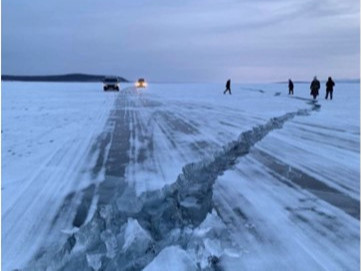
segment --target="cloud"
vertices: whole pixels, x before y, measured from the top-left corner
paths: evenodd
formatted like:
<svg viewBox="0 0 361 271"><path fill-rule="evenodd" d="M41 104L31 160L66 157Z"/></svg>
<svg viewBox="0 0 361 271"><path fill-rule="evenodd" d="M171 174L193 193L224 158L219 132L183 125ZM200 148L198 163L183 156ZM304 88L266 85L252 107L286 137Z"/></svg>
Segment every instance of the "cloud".
<svg viewBox="0 0 361 271"><path fill-rule="evenodd" d="M317 66L319 70L328 70L331 64L345 69L336 71L343 77L359 75L359 18L359 2L352 0L325 0L321 1L311 0L300 1L296 0L224 0L218 1L208 0L190 1L142 0L136 1L96 0L73 1L13 0L3 2L2 67L3 73L24 74L42 74L72 72L113 73L136 79L141 73L158 81L182 80L187 81L219 81L230 74L239 80L257 81L270 80L272 75L277 80L292 72L303 79L314 73L310 67ZM269 68L277 73L266 72Z"/></svg>

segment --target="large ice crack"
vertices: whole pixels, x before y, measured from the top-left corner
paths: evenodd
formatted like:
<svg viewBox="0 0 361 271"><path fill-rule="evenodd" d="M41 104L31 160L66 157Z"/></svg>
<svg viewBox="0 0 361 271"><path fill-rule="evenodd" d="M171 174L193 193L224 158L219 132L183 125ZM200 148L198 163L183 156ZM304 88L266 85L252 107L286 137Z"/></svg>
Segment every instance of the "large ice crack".
<svg viewBox="0 0 361 271"><path fill-rule="evenodd" d="M213 209L213 186L218 176L222 174L236 163L237 159L248 154L252 147L275 129L281 129L286 122L297 116L303 116L320 107L317 103L312 103L312 108L289 113L271 119L264 124L242 133L237 140L231 142L210 158L197 163L192 163L184 166L176 181L160 190L147 192L137 197L133 188L128 186L120 191L116 191L116 196L107 204L99 206L90 222L80 227L78 231L71 235L66 242L60 249L54 248L39 256L30 263L26 270L141 270L156 258L165 249L173 251L184 251L193 256L183 258L192 262L185 266L192 266L196 269L205 270L219 270L218 260L226 248L232 248L232 243L226 227Z"/></svg>

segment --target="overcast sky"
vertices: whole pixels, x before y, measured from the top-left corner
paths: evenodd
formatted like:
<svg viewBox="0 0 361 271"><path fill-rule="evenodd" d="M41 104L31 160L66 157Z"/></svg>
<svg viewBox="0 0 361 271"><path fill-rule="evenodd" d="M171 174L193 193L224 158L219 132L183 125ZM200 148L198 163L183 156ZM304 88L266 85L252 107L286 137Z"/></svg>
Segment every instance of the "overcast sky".
<svg viewBox="0 0 361 271"><path fill-rule="evenodd" d="M237 82L263 82L285 80L291 77L296 80L310 80L315 74L322 79L330 75L336 78L359 78L360 70L360 7L359 0L175 0L57 0L2 0L2 73L22 75L55 74L78 72L85 73L119 75L131 80L144 77L152 81L177 82L222 82L229 78Z"/></svg>

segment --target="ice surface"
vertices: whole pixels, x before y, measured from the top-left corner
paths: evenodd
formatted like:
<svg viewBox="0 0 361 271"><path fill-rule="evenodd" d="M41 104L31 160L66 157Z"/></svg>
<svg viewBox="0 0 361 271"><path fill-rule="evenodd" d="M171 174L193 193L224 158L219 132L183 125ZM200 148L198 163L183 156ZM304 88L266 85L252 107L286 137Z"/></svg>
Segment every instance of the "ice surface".
<svg viewBox="0 0 361 271"><path fill-rule="evenodd" d="M359 84L337 84L333 101L324 101L321 96L315 103L309 99L308 84L295 84L295 96L289 97L286 84L251 85L233 85L232 96L223 94L224 84L152 84L146 89L138 90L123 84L120 93L104 93L98 84L7 83L3 83L3 171L2 191L3 195L3 264L3 270L21 269L28 270L155 270L167 265L176 268L212 270L263 270L267 268L277 270L359 270Z"/></svg>
<svg viewBox="0 0 361 271"><path fill-rule="evenodd" d="M52 235L48 235L49 230L54 226L54 232L60 233L53 238L63 241L67 236L59 231L69 228L65 221L57 225L52 225L60 208L64 211L64 216L71 214L76 206L71 207L81 194L75 195L91 182L88 174L82 174L86 169L93 166L84 159L90 151L94 140L102 131L110 110L114 106L115 94L104 95L98 91L102 84L62 84L2 82L2 218L4 222L2 226L2 242L6 249L2 250L2 264L3 270L10 270L21 266L33 256L42 244L54 242Z"/></svg>

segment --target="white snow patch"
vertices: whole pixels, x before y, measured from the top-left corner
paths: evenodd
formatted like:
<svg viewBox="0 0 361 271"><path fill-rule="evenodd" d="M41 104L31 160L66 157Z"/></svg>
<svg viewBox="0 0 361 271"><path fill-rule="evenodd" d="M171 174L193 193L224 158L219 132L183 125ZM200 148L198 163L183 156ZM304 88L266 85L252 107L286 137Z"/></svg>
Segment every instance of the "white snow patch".
<svg viewBox="0 0 361 271"><path fill-rule="evenodd" d="M141 227L136 219L129 218L126 226L125 233L125 239L123 247L123 251L127 251L130 247L134 250L138 251L139 250L145 250L148 246L152 239L148 232L146 231Z"/></svg>
<svg viewBox="0 0 361 271"><path fill-rule="evenodd" d="M185 251L178 246L170 246L162 250L153 260L153 261L144 268L143 271L161 271L165 270L180 271L188 271L197 270L197 267L195 263L189 256Z"/></svg>

